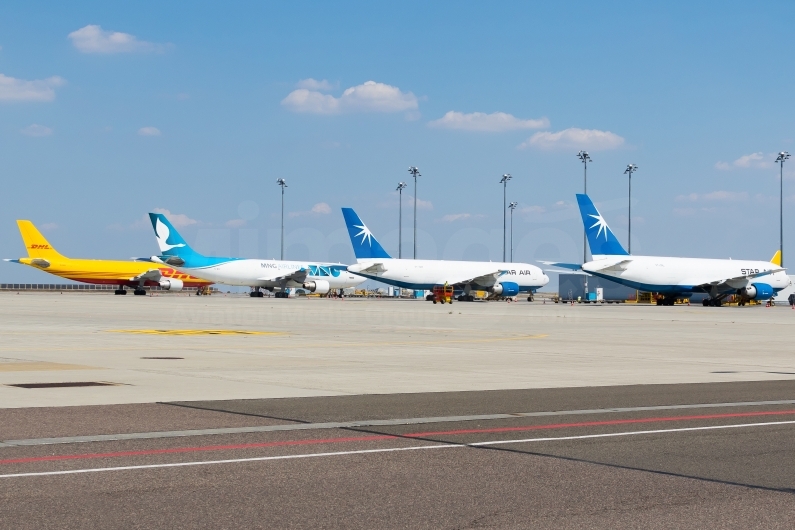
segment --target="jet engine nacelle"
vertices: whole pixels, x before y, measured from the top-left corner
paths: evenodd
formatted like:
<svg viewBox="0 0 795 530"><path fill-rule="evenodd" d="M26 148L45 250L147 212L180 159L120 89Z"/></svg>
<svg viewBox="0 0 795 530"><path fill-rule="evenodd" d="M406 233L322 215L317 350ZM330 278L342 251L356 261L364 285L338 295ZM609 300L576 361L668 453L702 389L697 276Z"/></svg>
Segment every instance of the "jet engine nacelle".
<svg viewBox="0 0 795 530"><path fill-rule="evenodd" d="M303 283L303 287L313 293L322 294L327 294L330 290L330 285L328 281L324 280L314 280Z"/></svg>
<svg viewBox="0 0 795 530"><path fill-rule="evenodd" d="M520 291L519 285L514 282L501 282L493 286L490 292L495 295L499 296L510 297L517 296Z"/></svg>
<svg viewBox="0 0 795 530"><path fill-rule="evenodd" d="M744 297L750 299L766 300L771 298L775 295L775 291L770 285L762 283L755 283L739 290L739 294Z"/></svg>
<svg viewBox="0 0 795 530"><path fill-rule="evenodd" d="M170 291L181 291L183 288L183 281L176 279L164 279L159 280L159 284L162 289Z"/></svg>

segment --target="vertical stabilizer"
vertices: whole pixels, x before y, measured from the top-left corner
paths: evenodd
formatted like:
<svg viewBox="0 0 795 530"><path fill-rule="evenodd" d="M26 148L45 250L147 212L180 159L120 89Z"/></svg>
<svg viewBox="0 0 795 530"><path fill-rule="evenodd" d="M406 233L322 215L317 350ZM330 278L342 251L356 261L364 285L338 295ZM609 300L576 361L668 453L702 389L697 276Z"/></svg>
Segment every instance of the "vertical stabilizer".
<svg viewBox="0 0 795 530"><path fill-rule="evenodd" d="M781 252L779 249L774 255L770 261L771 263L780 267L781 265Z"/></svg>
<svg viewBox="0 0 795 530"><path fill-rule="evenodd" d="M391 257L383 248L352 208L342 208L342 212L345 220L356 259L389 258Z"/></svg>
<svg viewBox="0 0 795 530"><path fill-rule="evenodd" d="M189 258L199 256L187 243L166 217L162 214L156 213L149 213L150 220L152 224L161 253L166 256L178 256L184 258Z"/></svg>
<svg viewBox="0 0 795 530"><path fill-rule="evenodd" d="M30 258L37 258L54 259L59 258L63 259L66 258L56 251L34 225L30 220L17 220L20 233Z"/></svg>
<svg viewBox="0 0 795 530"><path fill-rule="evenodd" d="M628 255L628 252L624 249L607 224L589 197L584 194L576 194L589 245L592 255Z"/></svg>

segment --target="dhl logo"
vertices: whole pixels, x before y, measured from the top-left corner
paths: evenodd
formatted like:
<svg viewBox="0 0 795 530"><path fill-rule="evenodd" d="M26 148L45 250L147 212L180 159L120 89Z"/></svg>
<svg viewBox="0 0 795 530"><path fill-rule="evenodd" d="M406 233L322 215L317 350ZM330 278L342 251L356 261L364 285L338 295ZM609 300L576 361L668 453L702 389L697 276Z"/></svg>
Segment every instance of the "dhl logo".
<svg viewBox="0 0 795 530"><path fill-rule="evenodd" d="M183 274L173 269L169 268L159 268L159 270L164 277L169 278L184 280L192 278L189 274Z"/></svg>
<svg viewBox="0 0 795 530"><path fill-rule="evenodd" d="M33 244L28 248L32 249L36 249L49 250L50 248L50 246L45 244Z"/></svg>

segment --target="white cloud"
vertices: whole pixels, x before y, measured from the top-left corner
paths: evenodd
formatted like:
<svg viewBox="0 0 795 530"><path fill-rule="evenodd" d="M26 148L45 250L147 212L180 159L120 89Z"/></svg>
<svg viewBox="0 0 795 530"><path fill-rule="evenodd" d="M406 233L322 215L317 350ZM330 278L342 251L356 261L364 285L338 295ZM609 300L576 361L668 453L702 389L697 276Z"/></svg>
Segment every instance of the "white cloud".
<svg viewBox="0 0 795 530"><path fill-rule="evenodd" d="M457 111L449 111L441 118L428 123L429 127L471 131L488 132L498 132L527 129L537 129L549 127L549 120L545 117L538 119L521 119L509 114L501 112L496 112L489 114L478 112L465 114Z"/></svg>
<svg viewBox="0 0 795 530"><path fill-rule="evenodd" d="M300 89L306 89L312 91L329 91L335 88L328 80L324 79L322 81L318 81L312 78L308 78L300 81L295 86Z"/></svg>
<svg viewBox="0 0 795 530"><path fill-rule="evenodd" d="M517 147L521 149L536 148L544 150L563 149L575 150L580 149L586 149L594 151L615 149L621 147L625 142L624 138L609 131L591 130L576 128L570 128L557 132L540 132L536 133Z"/></svg>
<svg viewBox="0 0 795 530"><path fill-rule="evenodd" d="M155 127L147 126L149 127L143 127L138 130L138 134L142 136L159 136L161 135L161 131Z"/></svg>
<svg viewBox="0 0 795 530"><path fill-rule="evenodd" d="M29 81L18 79L0 74L0 101L34 101L38 102L42 101L46 102L53 101L55 97L55 88L65 84L65 80L61 77L55 76L46 79Z"/></svg>
<svg viewBox="0 0 795 530"><path fill-rule="evenodd" d="M693 193L685 195L680 195L676 197L676 201L681 202L739 202L749 200L749 194L745 192L715 191L710 193L702 194Z"/></svg>
<svg viewBox="0 0 795 530"><path fill-rule="evenodd" d="M316 204L308 211L301 211L289 212L288 216L292 218L310 215L324 215L332 213L332 208L326 203L322 202Z"/></svg>
<svg viewBox="0 0 795 530"><path fill-rule="evenodd" d="M41 137L48 136L53 134L53 130L52 128L37 124L32 124L19 131L24 135L34 137Z"/></svg>
<svg viewBox="0 0 795 530"><path fill-rule="evenodd" d="M412 92L405 93L396 87L373 81L368 81L363 84L346 89L339 98L313 90L300 88L290 93L280 104L295 112L319 114L340 114L346 112L398 112L418 109L418 99Z"/></svg>
<svg viewBox="0 0 795 530"><path fill-rule="evenodd" d="M88 25L69 34L68 37L80 52L85 53L105 54L139 52L155 52L165 50L165 45L142 41L130 34L103 30L99 25Z"/></svg>
<svg viewBox="0 0 795 530"><path fill-rule="evenodd" d="M442 217L441 220L444 222L453 222L457 221L466 220L472 217L472 215L468 213L461 213L459 214L449 214Z"/></svg>
<svg viewBox="0 0 795 530"><path fill-rule="evenodd" d="M223 225L229 228L239 228L246 225L246 220L244 219L233 219L228 221Z"/></svg>
<svg viewBox="0 0 795 530"><path fill-rule="evenodd" d="M328 214L332 213L331 207L326 203L322 202L316 204L312 207L311 212L317 214Z"/></svg>
<svg viewBox="0 0 795 530"><path fill-rule="evenodd" d="M764 169L773 167L775 164L774 160L777 156L774 154L766 155L762 152L756 152L746 155L744 155L735 160L731 163L720 161L715 164L715 167L720 170L729 170L737 168L757 168Z"/></svg>
<svg viewBox="0 0 795 530"><path fill-rule="evenodd" d="M155 208L151 212L163 214L176 228L182 228L197 224L200 222L191 218L184 214L175 214L166 209L160 208ZM150 221L148 216L145 216L145 220L151 227Z"/></svg>

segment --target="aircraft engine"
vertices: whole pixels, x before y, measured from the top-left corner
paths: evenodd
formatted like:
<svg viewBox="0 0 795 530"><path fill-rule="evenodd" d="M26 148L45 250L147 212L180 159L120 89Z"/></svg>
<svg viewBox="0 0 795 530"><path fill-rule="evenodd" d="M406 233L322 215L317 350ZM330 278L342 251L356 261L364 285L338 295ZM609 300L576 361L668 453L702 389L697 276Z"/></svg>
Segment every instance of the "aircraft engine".
<svg viewBox="0 0 795 530"><path fill-rule="evenodd" d="M159 280L159 286L165 290L172 291L181 291L183 288L183 281L176 279L164 279Z"/></svg>
<svg viewBox="0 0 795 530"><path fill-rule="evenodd" d="M493 286L490 292L495 295L499 296L510 297L518 295L520 291L518 284L513 282L501 282Z"/></svg>
<svg viewBox="0 0 795 530"><path fill-rule="evenodd" d="M328 281L324 280L314 280L303 283L302 287L313 293L322 294L327 294L330 290L330 285Z"/></svg>
<svg viewBox="0 0 795 530"><path fill-rule="evenodd" d="M762 283L755 283L739 290L739 294L744 297L750 299L764 300L769 299L775 295L775 291L770 285Z"/></svg>

